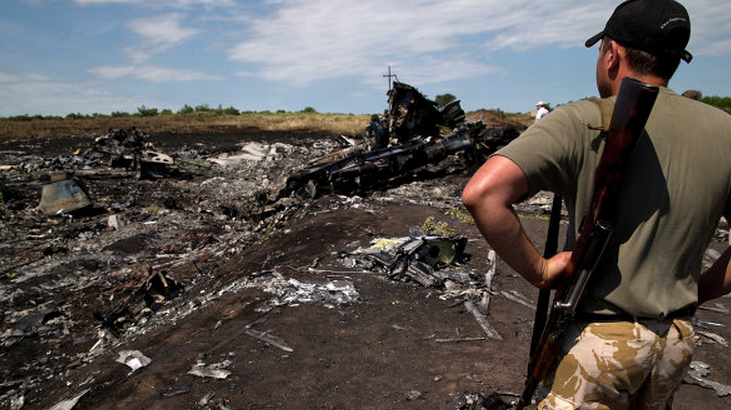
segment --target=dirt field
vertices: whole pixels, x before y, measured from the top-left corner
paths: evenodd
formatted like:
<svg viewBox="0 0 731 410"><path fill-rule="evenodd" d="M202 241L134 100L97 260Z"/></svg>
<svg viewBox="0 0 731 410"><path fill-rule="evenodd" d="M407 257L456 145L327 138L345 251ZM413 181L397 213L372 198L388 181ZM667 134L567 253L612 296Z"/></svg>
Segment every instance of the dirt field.
<svg viewBox="0 0 731 410"><path fill-rule="evenodd" d="M530 305L538 293L498 259L487 318L503 340L489 338L466 307L475 289L485 290L485 275L491 268L487 246L460 206L460 192L473 170L431 178L421 177L360 196L326 195L313 200L295 199L278 203L265 215L251 215L249 205L277 188L297 165L340 147L337 137L322 135L220 130L210 134L165 133L149 136L154 147L176 158L176 173L157 180L138 180L132 172L96 165L76 174L94 202L93 211L73 218L42 215L36 208L41 190L51 173L67 168L74 155L93 145L93 136L13 141L0 144L4 197L0 218L4 240L0 248L0 303L2 318L0 406L5 409L75 408L80 409L442 409L465 393L503 393L506 401L522 390L534 312ZM398 238L423 225L429 216L467 238L466 259L443 270L456 279L447 286L425 287L413 281L399 281L350 262L346 255L378 238ZM731 408L731 358L725 342L731 338L731 301L727 298L708 304L714 310L700 310L696 360L707 364L719 394L687 379L676 396L675 410L726 410ZM520 208L530 238L541 247L546 235L546 197ZM118 337L102 329L101 316L124 307L139 314ZM155 300L136 292L152 278L164 277L171 292ZM124 351L138 351L151 361L135 371L117 360ZM726 246L722 227L708 254L708 263ZM254 151L264 154L257 160L235 155ZM114 228L108 220L118 214L124 223Z"/></svg>

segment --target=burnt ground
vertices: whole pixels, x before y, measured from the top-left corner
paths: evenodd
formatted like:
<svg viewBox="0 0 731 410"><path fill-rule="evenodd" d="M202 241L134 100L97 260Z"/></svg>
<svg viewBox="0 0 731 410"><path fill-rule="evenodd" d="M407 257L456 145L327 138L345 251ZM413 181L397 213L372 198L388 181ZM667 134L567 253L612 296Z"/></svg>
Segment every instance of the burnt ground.
<svg viewBox="0 0 731 410"><path fill-rule="evenodd" d="M461 208L459 196L471 170L414 180L361 195L327 195L314 199L291 198L252 214L253 205L277 190L293 168L339 147L338 139L326 135L220 131L204 135L165 134L149 136L154 147L176 158L175 172L156 180L137 179L134 171L74 161L74 155L92 146L94 135L0 143L3 201L0 214L0 304L1 310L0 405L4 409L143 409L441 409L465 393L501 392L508 401L522 388L537 291L498 260L490 294L485 290L485 275L493 266L488 259L489 249ZM442 270L451 279L446 286L428 287L409 280L393 280L381 272L358 265L343 256L377 238L405 237L411 228L422 227L429 218L467 238L467 258ZM708 304L713 310L699 310L696 360L708 364L707 380L720 384L701 386L688 376L676 396L674 409L719 410L730 408L731 358L725 342L731 338L730 300L725 298ZM72 217L44 215L37 210L41 189L53 172L73 169L94 203L92 210ZM548 200L541 197L520 209L529 236L540 248L546 236ZM502 340L487 337L463 301L490 295L490 305L480 305ZM136 371L116 360L124 351L138 351L151 361ZM101 324L111 311L126 319L118 336ZM708 252L708 264L726 246L725 224ZM259 160L235 157L245 149L258 154ZM108 221L116 214L123 223L114 229ZM190 374L196 365L210 373Z"/></svg>

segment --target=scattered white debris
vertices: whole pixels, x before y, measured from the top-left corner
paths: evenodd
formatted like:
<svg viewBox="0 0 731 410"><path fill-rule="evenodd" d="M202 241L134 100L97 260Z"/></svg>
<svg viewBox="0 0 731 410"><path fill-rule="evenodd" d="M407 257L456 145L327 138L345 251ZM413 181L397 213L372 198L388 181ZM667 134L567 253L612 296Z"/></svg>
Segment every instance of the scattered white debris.
<svg viewBox="0 0 731 410"><path fill-rule="evenodd" d="M691 382L705 388L714 390L718 397L723 397L731 394L731 386L714 381L706 379L706 376L710 375L709 365L699 361L693 361L690 365L690 369L687 374L691 378Z"/></svg>
<svg viewBox="0 0 731 410"><path fill-rule="evenodd" d="M231 371L224 369L216 368L216 365L207 366L204 364L195 364L189 372L188 370L188 374L194 375L199 377L221 379L226 379L231 373Z"/></svg>
<svg viewBox="0 0 731 410"><path fill-rule="evenodd" d="M73 408L77 403L79 399L87 393L91 389L87 389L71 399L63 400L50 408L49 410L69 410Z"/></svg>
<svg viewBox="0 0 731 410"><path fill-rule="evenodd" d="M126 365L132 369L131 373L135 371L140 368L144 367L150 364L151 360L139 351L137 350L126 350L120 352L118 358L115 360L118 362Z"/></svg>

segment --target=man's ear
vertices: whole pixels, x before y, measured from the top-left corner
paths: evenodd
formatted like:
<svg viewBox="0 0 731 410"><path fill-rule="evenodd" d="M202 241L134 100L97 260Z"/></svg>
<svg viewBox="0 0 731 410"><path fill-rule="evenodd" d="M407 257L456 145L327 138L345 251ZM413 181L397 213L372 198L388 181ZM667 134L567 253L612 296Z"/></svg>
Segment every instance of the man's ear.
<svg viewBox="0 0 731 410"><path fill-rule="evenodd" d="M607 52L606 60L607 64L607 69L610 71L615 71L619 67L620 57L620 48L621 46L617 43L611 39Z"/></svg>

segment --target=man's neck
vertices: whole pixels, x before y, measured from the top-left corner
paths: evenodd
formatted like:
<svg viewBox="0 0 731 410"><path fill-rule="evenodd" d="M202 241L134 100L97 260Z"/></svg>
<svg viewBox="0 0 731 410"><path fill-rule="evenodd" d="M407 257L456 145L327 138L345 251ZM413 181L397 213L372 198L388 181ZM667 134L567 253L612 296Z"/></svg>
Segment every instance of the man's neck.
<svg viewBox="0 0 731 410"><path fill-rule="evenodd" d="M637 73L632 70L627 69L625 70L621 70L620 75L617 76L613 84L614 89L613 90L615 96L619 91L621 84L621 80L625 77L630 77L644 83L656 86L664 87L668 87L668 81L665 79L655 75L650 74L648 75L641 75Z"/></svg>

